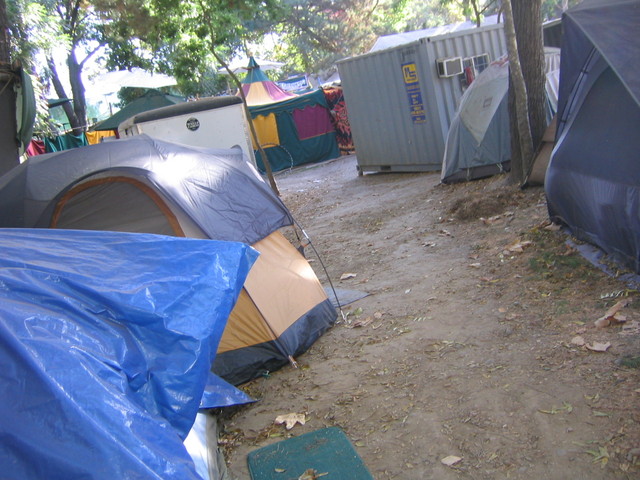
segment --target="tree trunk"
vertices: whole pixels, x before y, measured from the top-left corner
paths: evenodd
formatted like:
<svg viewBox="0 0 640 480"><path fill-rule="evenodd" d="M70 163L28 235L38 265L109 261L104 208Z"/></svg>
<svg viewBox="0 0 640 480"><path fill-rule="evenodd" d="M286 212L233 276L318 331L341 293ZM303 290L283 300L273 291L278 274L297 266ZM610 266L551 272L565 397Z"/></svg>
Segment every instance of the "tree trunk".
<svg viewBox="0 0 640 480"><path fill-rule="evenodd" d="M73 100L73 108L76 124L72 124L73 131L74 135L80 135L86 128L86 109L85 90L81 76L82 70L82 65L78 63L73 50L69 54L67 61L69 72L69 78Z"/></svg>
<svg viewBox="0 0 640 480"><path fill-rule="evenodd" d="M541 24L541 0L502 0L505 20L505 33L509 55L510 72L509 104L511 132L511 175L510 179L512 183L524 184L532 165L535 148L539 143L546 127L546 120L544 82L544 55Z"/></svg>
<svg viewBox="0 0 640 480"><path fill-rule="evenodd" d="M19 155L17 137L16 110L16 96L13 87L13 82L17 80L15 74L11 67L9 27L5 0L0 0L0 118L2 118L4 127L0 129L0 176L19 164Z"/></svg>
<svg viewBox="0 0 640 480"><path fill-rule="evenodd" d="M542 26L541 0L512 0L514 19L514 23L519 51L519 57L527 92L529 119L534 148L538 146L546 129L547 123L546 115L545 72L545 61Z"/></svg>
<svg viewBox="0 0 640 480"><path fill-rule="evenodd" d="M51 80L55 91L59 98L68 98L67 94L61 82L54 62L52 58L48 58L47 60L50 72L51 72ZM68 103L64 103L62 107L69 121L70 127L74 129L74 131L81 125L77 118L74 110L72 106Z"/></svg>
<svg viewBox="0 0 640 480"><path fill-rule="evenodd" d="M0 0L0 61L4 67L6 65L10 65L11 61L10 50L9 21L7 15L6 8L6 4L5 0Z"/></svg>
<svg viewBox="0 0 640 480"><path fill-rule="evenodd" d="M262 160L269 183L272 189L277 196L281 196L275 180L267 155L258 139L257 132L250 113L245 95L242 89L242 85L238 78L234 73L218 54L213 45L212 45L211 50L218 63L223 66L238 89L242 101L253 142L257 147Z"/></svg>

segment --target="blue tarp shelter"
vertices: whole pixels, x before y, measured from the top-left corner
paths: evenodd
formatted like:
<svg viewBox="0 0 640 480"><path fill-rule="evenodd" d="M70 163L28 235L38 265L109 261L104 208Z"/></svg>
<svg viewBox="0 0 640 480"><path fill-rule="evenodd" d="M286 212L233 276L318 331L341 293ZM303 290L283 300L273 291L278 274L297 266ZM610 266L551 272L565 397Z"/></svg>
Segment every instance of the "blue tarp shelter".
<svg viewBox="0 0 640 480"><path fill-rule="evenodd" d="M63 230L0 229L0 366L0 463L5 478L97 478L200 479L183 443L200 407L212 407L212 397L204 394L211 376L209 370L228 317L257 254L245 244L141 234Z"/></svg>

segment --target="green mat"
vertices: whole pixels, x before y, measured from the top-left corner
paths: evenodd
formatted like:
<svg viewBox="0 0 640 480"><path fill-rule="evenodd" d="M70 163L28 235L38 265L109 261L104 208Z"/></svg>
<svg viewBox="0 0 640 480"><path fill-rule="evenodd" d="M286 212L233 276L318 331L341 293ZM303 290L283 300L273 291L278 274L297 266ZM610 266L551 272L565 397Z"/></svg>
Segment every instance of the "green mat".
<svg viewBox="0 0 640 480"><path fill-rule="evenodd" d="M329 427L292 438L258 449L248 454L248 465L252 480L296 480L310 469L315 470L315 474L322 480L374 480L343 431L337 427Z"/></svg>

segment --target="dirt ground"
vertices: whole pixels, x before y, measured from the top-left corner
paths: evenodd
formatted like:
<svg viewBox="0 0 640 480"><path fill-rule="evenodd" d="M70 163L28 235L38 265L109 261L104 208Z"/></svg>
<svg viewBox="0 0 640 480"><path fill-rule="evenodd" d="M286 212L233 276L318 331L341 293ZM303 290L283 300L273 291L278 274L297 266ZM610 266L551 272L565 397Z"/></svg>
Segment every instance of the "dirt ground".
<svg viewBox="0 0 640 480"><path fill-rule="evenodd" d="M567 236L549 226L543 188L521 190L506 186L504 176L451 186L439 185L439 174L356 174L356 158L351 156L276 176L282 198L310 236L337 288L365 291L370 295L343 308L346 315L298 360L300 368L286 367L242 387L259 401L225 417L221 441L232 477L248 480L246 453L268 444L328 426L342 427L375 479L614 479L640 478L640 328L640 299L636 290L594 268L565 243ZM277 415L303 413L307 422L288 430L274 422ZM596 328L595 322L620 301L630 304L621 309L609 327ZM309 254L321 283L328 284L319 262ZM441 461L450 455L461 458L449 467Z"/></svg>

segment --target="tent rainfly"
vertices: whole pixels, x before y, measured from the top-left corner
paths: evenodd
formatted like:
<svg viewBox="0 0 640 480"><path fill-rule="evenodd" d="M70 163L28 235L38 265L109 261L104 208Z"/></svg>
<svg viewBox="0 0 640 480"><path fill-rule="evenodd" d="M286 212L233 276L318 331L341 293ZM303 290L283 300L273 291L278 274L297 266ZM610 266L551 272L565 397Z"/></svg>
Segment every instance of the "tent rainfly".
<svg viewBox="0 0 640 480"><path fill-rule="evenodd" d="M617 261L640 273L640 170L639 164L640 140L638 129L640 122L640 38L637 34L640 23L640 0L586 0L564 13L562 21L564 34L561 61L556 144L546 173L545 186L550 217L553 221L566 224L575 236L599 247Z"/></svg>
<svg viewBox="0 0 640 480"><path fill-rule="evenodd" d="M213 368L214 373L236 385L284 365L308 349L336 320L337 313L307 261L278 229L292 224L292 215L251 165L240 149L214 150L167 143L142 134L130 138L31 158L0 178L0 227L35 227L134 232L242 242L253 246L260 254L245 283L220 342Z"/></svg>
<svg viewBox="0 0 640 480"><path fill-rule="evenodd" d="M503 57L491 64L477 76L462 96L460 103L447 134L441 176L442 183L472 180L508 171L510 167L511 151L508 103L509 65L507 58ZM557 99L553 93L557 91L560 49L551 47L545 47L545 62L547 105L547 122L549 123L557 108Z"/></svg>

